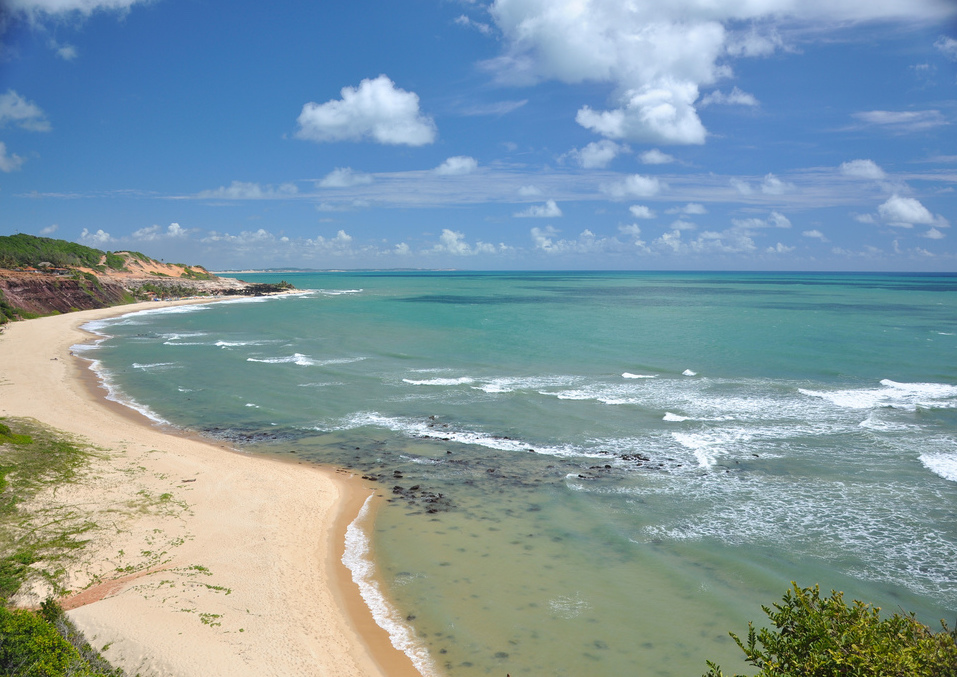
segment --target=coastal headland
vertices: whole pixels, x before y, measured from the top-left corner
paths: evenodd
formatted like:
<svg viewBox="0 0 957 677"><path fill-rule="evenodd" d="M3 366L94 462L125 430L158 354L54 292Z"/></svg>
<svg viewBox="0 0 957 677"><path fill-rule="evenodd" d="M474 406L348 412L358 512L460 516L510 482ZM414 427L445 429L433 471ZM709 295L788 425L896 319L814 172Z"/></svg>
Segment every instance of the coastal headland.
<svg viewBox="0 0 957 677"><path fill-rule="evenodd" d="M31 418L93 446L93 459L74 480L40 493L35 508L53 507L88 525L86 546L70 561L61 584L71 592L61 600L72 619L109 661L131 674L192 676L293 675L419 675L406 656L391 647L387 634L374 623L341 561L345 530L374 489L344 472L239 453L221 445L159 426L130 409L109 401L85 361L72 355L71 347L93 338L80 327L90 321L169 304L164 302L90 310L8 324L0 339L0 417ZM16 600L24 606L37 605L48 593L41 579Z"/></svg>

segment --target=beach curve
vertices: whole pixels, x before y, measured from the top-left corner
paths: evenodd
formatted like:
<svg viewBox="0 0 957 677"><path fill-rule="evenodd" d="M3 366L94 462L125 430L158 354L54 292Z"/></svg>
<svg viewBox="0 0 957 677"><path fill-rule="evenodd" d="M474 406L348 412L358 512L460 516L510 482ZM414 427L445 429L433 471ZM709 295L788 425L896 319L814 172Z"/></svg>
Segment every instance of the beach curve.
<svg viewBox="0 0 957 677"><path fill-rule="evenodd" d="M74 621L110 661L132 673L163 675L273 675L418 676L408 657L391 647L387 633L375 625L341 562L346 527L373 489L337 470L237 453L219 444L160 428L138 413L106 400L84 361L71 356L71 346L92 339L81 327L86 322L187 301L114 307L36 319L9 325L0 337L0 417L30 417L89 442L99 451L79 481L57 488L55 497L40 497L68 504L97 524L80 559L69 570L65 584L77 594L63 601ZM21 603L38 602L40 590L22 597Z"/></svg>

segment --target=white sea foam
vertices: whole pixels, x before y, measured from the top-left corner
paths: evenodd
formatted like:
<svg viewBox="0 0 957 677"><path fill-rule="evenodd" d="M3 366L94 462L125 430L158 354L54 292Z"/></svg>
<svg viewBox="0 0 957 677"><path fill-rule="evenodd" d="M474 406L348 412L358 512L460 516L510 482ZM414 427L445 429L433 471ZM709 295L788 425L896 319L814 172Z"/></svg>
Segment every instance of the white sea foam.
<svg viewBox="0 0 957 677"><path fill-rule="evenodd" d="M154 422L169 425L169 421L162 418L145 405L138 402L124 393L113 383L110 372L105 368L99 360L81 356L89 361L89 367L96 375L101 387L107 391L106 399L120 404L136 411ZM80 347L74 346L74 350Z"/></svg>
<svg viewBox="0 0 957 677"><path fill-rule="evenodd" d="M320 289L316 290L318 294L329 296L335 296L353 294L358 294L363 292L363 289L345 289L341 290L333 289Z"/></svg>
<svg viewBox="0 0 957 677"><path fill-rule="evenodd" d="M957 451L952 452L945 452L925 453L920 456L920 460L925 467L944 479L955 482L957 482Z"/></svg>
<svg viewBox="0 0 957 677"><path fill-rule="evenodd" d="M277 343L277 341L271 340L258 340L234 341L218 340L213 345L223 348L265 345L272 343Z"/></svg>
<svg viewBox="0 0 957 677"><path fill-rule="evenodd" d="M664 421L675 422L687 421L690 418L669 412L666 412L663 418Z"/></svg>
<svg viewBox="0 0 957 677"><path fill-rule="evenodd" d="M180 368L181 365L173 362L159 362L157 363L149 363L145 364L137 363L132 363L132 367L135 369L148 370L160 370L168 368Z"/></svg>
<svg viewBox="0 0 957 677"><path fill-rule="evenodd" d="M351 572L353 582L358 586L361 596L370 610L377 624L387 632L393 647L406 654L423 677L432 677L439 674L428 651L417 639L413 630L406 622L398 611L389 604L375 576L375 566L372 558L370 539L361 526L368 518L371 495L366 500L356 519L347 527L344 553L341 561Z"/></svg>
<svg viewBox="0 0 957 677"><path fill-rule="evenodd" d="M652 379L657 377L656 375L652 375L636 374L627 372L623 372L621 376L626 379Z"/></svg>
<svg viewBox="0 0 957 677"><path fill-rule="evenodd" d="M252 403L246 403L245 406L251 408L256 408L256 409L260 408L260 406L256 404Z"/></svg>
<svg viewBox="0 0 957 677"><path fill-rule="evenodd" d="M338 429L351 429L367 426L381 427L413 437L420 437L436 439L464 444L470 444L503 451L524 452L534 451L538 453L556 456L595 457L604 457L603 453L587 450L570 444L555 446L537 446L526 441L469 430L455 429L444 425L415 419L383 416L376 412L360 412L344 419Z"/></svg>
<svg viewBox="0 0 957 677"><path fill-rule="evenodd" d="M900 383L885 379L880 381L881 388L864 388L827 391L800 388L799 392L804 395L823 399L839 407L854 409L890 408L914 411L919 408L957 408L957 386L938 383Z"/></svg>
<svg viewBox="0 0 957 677"><path fill-rule="evenodd" d="M715 465L719 457L727 454L730 447L747 443L754 437L750 431L729 429L717 429L693 433L679 432L671 433L675 440L692 451L701 468L710 468Z"/></svg>
<svg viewBox="0 0 957 677"><path fill-rule="evenodd" d="M269 364L276 364L293 363L302 366L313 366L318 363L311 358L301 353L297 353L288 356L269 358L247 358L248 362L264 363Z"/></svg>
<svg viewBox="0 0 957 677"><path fill-rule="evenodd" d="M687 376L696 376L697 372L690 370L692 369L687 369L682 372L682 375Z"/></svg>
<svg viewBox="0 0 957 677"><path fill-rule="evenodd" d="M578 377L566 376L549 376L545 377L506 377L494 378L472 387L490 394L505 393L528 390L536 390L541 388L569 386L578 381Z"/></svg>
<svg viewBox="0 0 957 677"><path fill-rule="evenodd" d="M468 377L459 377L457 378L436 378L423 380L403 379L403 382L413 385L446 386L462 385L474 383L475 379Z"/></svg>

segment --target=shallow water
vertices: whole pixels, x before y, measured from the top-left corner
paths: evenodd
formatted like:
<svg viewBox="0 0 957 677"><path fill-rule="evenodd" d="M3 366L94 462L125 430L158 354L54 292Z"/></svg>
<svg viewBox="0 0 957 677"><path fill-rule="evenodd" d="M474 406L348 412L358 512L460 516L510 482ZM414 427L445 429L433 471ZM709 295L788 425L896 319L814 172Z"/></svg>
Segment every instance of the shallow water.
<svg viewBox="0 0 957 677"><path fill-rule="evenodd" d="M378 480L391 501L379 512L372 537L375 562L396 609L431 657L423 669L445 674L680 675L704 673L706 658L741 670L728 630L741 632L794 581L915 613L928 624L957 612L957 360L957 277L783 274L547 273L283 274L307 294L138 314L98 325L112 337L92 352L120 397L154 416L252 449L352 467Z"/></svg>

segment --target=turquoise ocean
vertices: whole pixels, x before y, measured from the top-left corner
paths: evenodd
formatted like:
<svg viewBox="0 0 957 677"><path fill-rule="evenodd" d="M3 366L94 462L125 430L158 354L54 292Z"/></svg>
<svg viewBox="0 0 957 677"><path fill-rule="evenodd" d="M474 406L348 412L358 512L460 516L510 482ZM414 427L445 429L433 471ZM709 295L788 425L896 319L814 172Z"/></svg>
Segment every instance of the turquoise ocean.
<svg viewBox="0 0 957 677"><path fill-rule="evenodd" d="M91 325L104 339L87 352L116 399L168 424L195 431L244 450L344 467L373 478L387 498L374 519L349 530L347 559L375 614L426 675L701 675L709 658L731 671L745 668L727 631L743 632L796 581L895 611L913 611L926 624L957 618L957 275L726 273L577 273L352 272L242 275L255 283L288 280L301 294L151 310Z"/></svg>

